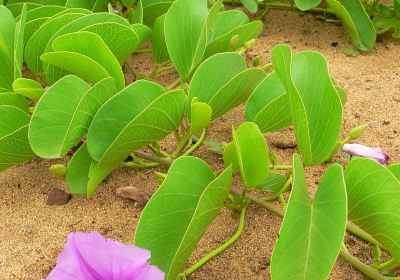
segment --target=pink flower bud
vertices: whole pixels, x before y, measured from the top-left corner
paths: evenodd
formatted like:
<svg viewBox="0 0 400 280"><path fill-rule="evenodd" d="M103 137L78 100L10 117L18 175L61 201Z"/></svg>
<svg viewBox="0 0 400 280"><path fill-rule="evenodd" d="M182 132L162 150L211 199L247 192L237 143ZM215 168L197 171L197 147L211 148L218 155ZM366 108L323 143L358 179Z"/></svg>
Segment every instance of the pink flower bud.
<svg viewBox="0 0 400 280"><path fill-rule="evenodd" d="M370 147L358 144L344 144L342 148L343 151L348 153L353 156L359 156L368 158L376 161L380 163L381 164L386 165L389 159L389 153L384 150L383 149Z"/></svg>

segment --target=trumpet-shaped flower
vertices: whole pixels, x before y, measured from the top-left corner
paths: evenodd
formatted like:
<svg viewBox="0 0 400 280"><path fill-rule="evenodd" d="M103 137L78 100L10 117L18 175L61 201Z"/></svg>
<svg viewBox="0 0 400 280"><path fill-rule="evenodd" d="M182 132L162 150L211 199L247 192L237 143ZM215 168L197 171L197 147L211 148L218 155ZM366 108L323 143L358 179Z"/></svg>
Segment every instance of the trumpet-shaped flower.
<svg viewBox="0 0 400 280"><path fill-rule="evenodd" d="M85 233L79 232L69 234L64 250L58 257L56 266L51 272L46 279L49 280L137 280L160 280L164 279L164 273L154 266L147 263L151 256L150 251L131 245L126 245L103 237L97 232Z"/></svg>
<svg viewBox="0 0 400 280"><path fill-rule="evenodd" d="M376 161L380 163L381 164L386 165L389 159L389 154L384 150L383 149L370 147L358 144L344 144L342 148L343 151L348 153L353 156L359 156L368 158Z"/></svg>

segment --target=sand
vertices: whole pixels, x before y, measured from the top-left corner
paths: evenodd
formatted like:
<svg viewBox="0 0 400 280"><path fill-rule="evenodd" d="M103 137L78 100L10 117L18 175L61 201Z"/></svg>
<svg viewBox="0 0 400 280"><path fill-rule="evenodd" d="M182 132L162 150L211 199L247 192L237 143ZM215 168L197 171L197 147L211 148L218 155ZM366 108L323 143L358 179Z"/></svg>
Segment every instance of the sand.
<svg viewBox="0 0 400 280"><path fill-rule="evenodd" d="M129 185L154 190L159 184L152 170L118 169L101 186L92 199L74 196L68 204L61 206L46 206L47 192L54 187L67 190L65 183L54 178L48 171L49 166L60 161L35 160L0 173L0 279L40 279L46 276L55 264L57 255L62 251L68 232L97 230L105 236L126 243L130 243L142 208L130 200L119 197L115 194L115 188ZM345 107L343 137L354 126L364 123L371 123L369 128L358 141L363 144L385 148L391 154L391 162L399 162L400 104L400 42L392 39L389 34L381 37L373 51L353 57L346 56L345 50L352 46L343 28L334 24L324 22L314 15L302 16L295 12L274 10L267 15L265 30L248 56L260 55L262 63L269 63L273 46L279 43L289 43L295 52L308 49L323 52L329 63L329 69L338 82L348 93L348 101ZM221 279L269 279L269 260L279 230L281 219L262 209L252 206L248 210L244 232L238 242L194 273L190 280ZM226 240L234 233L238 222L238 214L224 208L200 243L189 263L193 263L199 258ZM213 123L209 132L209 138L230 142L231 125L238 125L243 119L243 106L232 111ZM286 129L282 132L266 134L266 138L271 148L279 153L284 163L289 163L294 148L281 149L277 147L290 146L294 143L293 129ZM339 259L329 279L352 280L365 279L363 275ZM352 253L367 262L371 262L368 256L371 248L354 237L347 237L346 242ZM151 58L147 53L130 58L130 62L139 73L148 74L151 70ZM312 195L324 167L307 168L307 177ZM203 147L194 154L203 157L216 169L222 166L220 158ZM168 72L160 76L160 82L169 83L177 76ZM170 148L172 143L170 137L163 145ZM128 73L127 78L133 79ZM235 184L239 184L236 177Z"/></svg>

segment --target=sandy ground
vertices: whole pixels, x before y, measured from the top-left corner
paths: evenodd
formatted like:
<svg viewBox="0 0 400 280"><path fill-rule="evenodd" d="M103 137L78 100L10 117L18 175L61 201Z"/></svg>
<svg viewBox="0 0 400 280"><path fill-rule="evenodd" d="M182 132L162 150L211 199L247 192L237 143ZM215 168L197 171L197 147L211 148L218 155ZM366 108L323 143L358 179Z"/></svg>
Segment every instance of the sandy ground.
<svg viewBox="0 0 400 280"><path fill-rule="evenodd" d="M46 206L47 192L53 187L68 189L64 183L52 177L47 170L53 162L36 159L31 162L0 173L0 279L40 279L46 276L54 266L57 255L62 251L68 232L96 230L109 238L128 243L132 241L133 234L142 208L137 206L132 201L115 196L115 188L130 185L153 190L159 185L152 170L136 170L120 169L113 173L99 189L93 199L75 196L64 206ZM322 52L328 58L330 71L337 81L348 93L349 100L345 107L343 136L355 125L370 122L370 127L358 141L363 144L383 147L391 153L391 162L399 161L400 105L400 42L396 42L388 35L380 38L375 49L368 53L352 57L346 56L345 49L351 47L348 37L341 27L321 21L314 15L301 16L295 12L285 11L271 11L266 17L266 28L249 56L259 55L264 63L269 63L273 46L279 43L289 43L295 52L308 49ZM190 276L191 280L220 279L269 279L269 260L279 230L281 219L264 210L252 206L248 211L244 233L238 242ZM235 231L238 220L238 214L224 208L200 243L189 263L193 263L199 258L229 238ZM242 106L214 122L210 130L209 137L223 141L230 141L230 127L243 121ZM291 148L282 150L276 147L294 143L293 130L287 129L281 132L267 134L266 138L271 148L278 152L285 163L289 163L291 155L295 150ZM361 274L339 259L329 279L353 280L365 279ZM368 262L369 247L354 237L347 237L346 242L352 253ZM130 59L140 73L149 73L151 66L150 55L140 55ZM315 192L315 187L323 171L323 167L306 169L311 193ZM221 160L203 147L196 154L205 159L215 168L221 167ZM159 77L164 83L171 82L175 74L167 73Z"/></svg>

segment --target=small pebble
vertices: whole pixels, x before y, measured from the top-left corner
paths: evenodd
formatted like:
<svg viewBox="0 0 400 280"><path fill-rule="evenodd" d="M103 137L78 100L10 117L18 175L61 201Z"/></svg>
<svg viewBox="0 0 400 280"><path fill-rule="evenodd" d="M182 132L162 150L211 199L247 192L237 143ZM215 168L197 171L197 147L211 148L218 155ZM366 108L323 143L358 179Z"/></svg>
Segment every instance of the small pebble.
<svg viewBox="0 0 400 280"><path fill-rule="evenodd" d="M71 194L66 192L62 190L57 188L53 188L48 192L47 205L53 206L56 205L63 205L67 203L71 198Z"/></svg>

